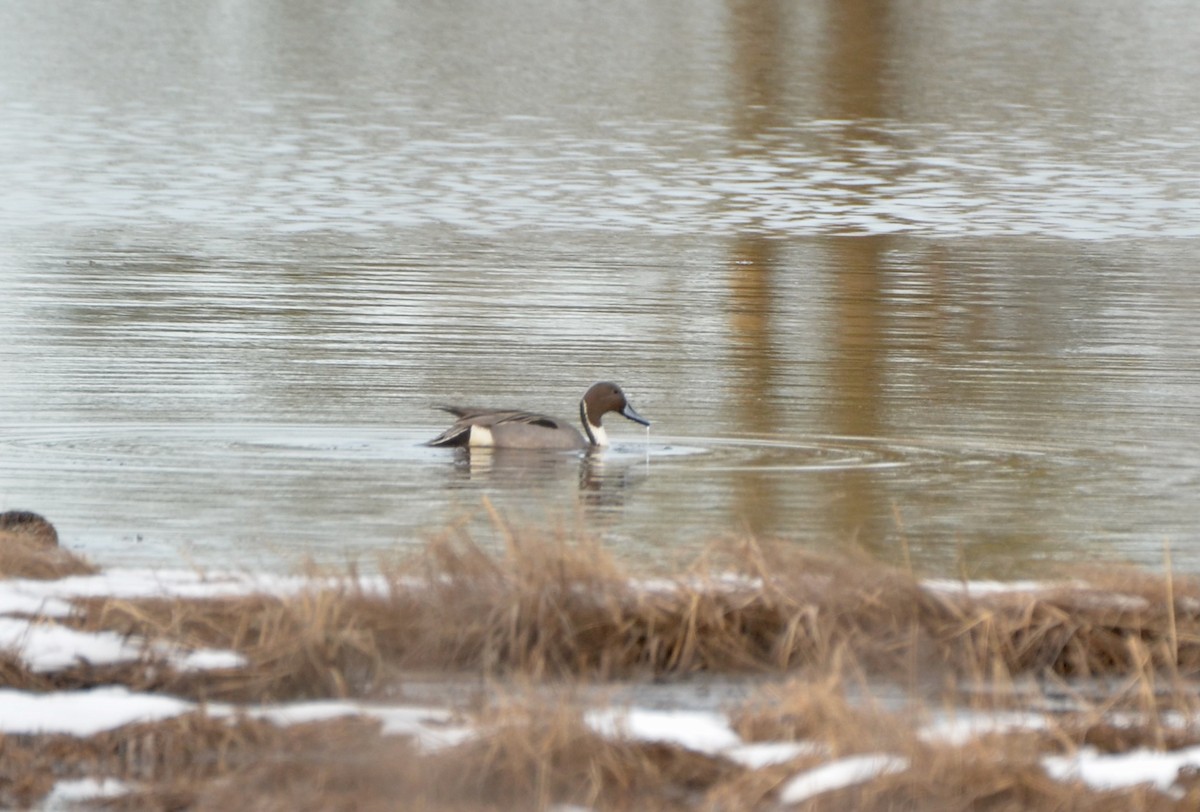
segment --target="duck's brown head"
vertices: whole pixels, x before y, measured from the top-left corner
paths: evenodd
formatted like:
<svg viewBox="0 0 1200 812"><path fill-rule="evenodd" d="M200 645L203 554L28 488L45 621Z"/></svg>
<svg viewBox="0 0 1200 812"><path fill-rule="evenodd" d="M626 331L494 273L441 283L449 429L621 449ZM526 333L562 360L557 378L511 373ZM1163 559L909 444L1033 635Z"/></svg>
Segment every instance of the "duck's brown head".
<svg viewBox="0 0 1200 812"><path fill-rule="evenodd" d="M607 445L607 438L601 424L602 416L609 412L615 412L630 420L646 426L650 426L650 421L638 414L629 402L620 386L611 382L598 382L589 388L581 400L580 405L581 420L591 446Z"/></svg>

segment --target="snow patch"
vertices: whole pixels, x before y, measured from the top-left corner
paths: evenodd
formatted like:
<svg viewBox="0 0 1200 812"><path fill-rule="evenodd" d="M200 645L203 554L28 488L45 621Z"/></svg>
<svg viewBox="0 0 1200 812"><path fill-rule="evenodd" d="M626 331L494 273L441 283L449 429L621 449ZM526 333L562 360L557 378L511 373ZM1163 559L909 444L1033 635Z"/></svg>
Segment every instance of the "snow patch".
<svg viewBox="0 0 1200 812"><path fill-rule="evenodd" d="M59 780L41 802L39 808L45 812L58 812L58 810L79 810L83 802L99 799L111 799L127 794L134 788L131 784L112 778Z"/></svg>
<svg viewBox="0 0 1200 812"><path fill-rule="evenodd" d="M585 722L597 733L608 738L633 739L650 742L671 744L695 751L712 754L741 745L741 739L731 728L723 715L710 712L682 710L665 711L641 709L603 709L587 712Z"/></svg>
<svg viewBox="0 0 1200 812"><path fill-rule="evenodd" d="M59 670L78 663L106 664L139 659L141 650L129 644L124 636L111 632L82 632L52 623L0 618L0 649L14 652L32 671L43 673Z"/></svg>
<svg viewBox="0 0 1200 812"><path fill-rule="evenodd" d="M724 754L733 761L750 769L758 769L788 762L803 756L820 756L828 754L828 748L821 744L813 742L755 742L740 745L729 749Z"/></svg>
<svg viewBox="0 0 1200 812"><path fill-rule="evenodd" d="M978 737L986 735L1006 734L1016 730L1041 731L1049 727L1045 714L1030 712L1016 712L981 714L968 713L964 715L945 718L927 725L918 732L918 736L925 741L960 746Z"/></svg>
<svg viewBox="0 0 1200 812"><path fill-rule="evenodd" d="M784 785L779 794L779 801L784 804L797 804L828 792L855 785L883 775L901 772L910 768L907 759L888 754L878 753L851 756L837 760L795 776Z"/></svg>
<svg viewBox="0 0 1200 812"><path fill-rule="evenodd" d="M1091 747L1086 747L1069 756L1049 756L1042 759L1043 769L1057 781L1079 781L1096 790L1114 790L1148 783L1161 793L1176 794L1174 784L1182 770L1200 770L1200 747L1192 747L1176 751L1158 751L1141 748L1122 753L1103 754Z"/></svg>
<svg viewBox="0 0 1200 812"><path fill-rule="evenodd" d="M136 722L149 722L172 718L195 710L198 706L181 699L158 695L134 693L121 685L81 691L63 691L52 693L32 693L0 688L0 734L58 734L86 737Z"/></svg>

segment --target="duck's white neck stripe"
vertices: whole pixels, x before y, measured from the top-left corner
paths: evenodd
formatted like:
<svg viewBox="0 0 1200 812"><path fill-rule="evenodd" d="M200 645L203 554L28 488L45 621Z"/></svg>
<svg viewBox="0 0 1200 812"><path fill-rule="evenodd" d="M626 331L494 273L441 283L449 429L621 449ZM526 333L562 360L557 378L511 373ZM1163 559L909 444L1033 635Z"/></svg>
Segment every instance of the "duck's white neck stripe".
<svg viewBox="0 0 1200 812"><path fill-rule="evenodd" d="M580 418L586 432L589 440L593 446L604 446L608 445L607 434L602 426L593 424L590 419L586 400L580 400Z"/></svg>

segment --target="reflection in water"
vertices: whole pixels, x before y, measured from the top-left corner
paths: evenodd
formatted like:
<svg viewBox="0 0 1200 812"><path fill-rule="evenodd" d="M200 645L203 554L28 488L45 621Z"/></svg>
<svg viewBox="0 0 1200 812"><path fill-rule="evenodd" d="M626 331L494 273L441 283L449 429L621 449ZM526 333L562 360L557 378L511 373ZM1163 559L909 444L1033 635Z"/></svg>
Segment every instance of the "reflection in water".
<svg viewBox="0 0 1200 812"><path fill-rule="evenodd" d="M880 261L885 251L888 237L864 238L834 241L830 247L838 288L832 305L835 316L835 336L829 365L830 385L837 394L829 400L829 421L838 435L850 437L877 437L886 433L883 411L887 400L883 371L888 346L885 337L887 315L883 311L880 288L883 271ZM869 547L877 547L891 537L886 531L889 512L882 503L886 493L872 472L868 470L848 470L830 482L836 488L830 499L830 509L822 514L834 539L853 539Z"/></svg>
<svg viewBox="0 0 1200 812"><path fill-rule="evenodd" d="M890 67L887 33L891 22L891 3L886 0L842 0L829 6L829 51L823 66L827 76L822 85L822 99L828 117L853 122L873 123L885 119L894 113L885 102L888 82L887 73Z"/></svg>
<svg viewBox="0 0 1200 812"><path fill-rule="evenodd" d="M887 401L883 373L888 346L885 337L887 315L882 308L883 259L888 249L888 237L864 236L857 239L834 240L830 245L836 292L832 295L833 337L829 367L830 385L837 394L829 402L829 423L839 435L851 437L878 437L886 432L882 411ZM824 100L830 117L855 122L872 122L885 118L886 31L890 4L873 0L849 0L832 5ZM833 539L850 540L885 553L883 546L891 543L885 490L870 469L848 470L830 481L829 509L820 514ZM881 134L868 130L833 148L851 166L859 161L865 145L887 149ZM864 196L852 195L859 205L870 205ZM885 171L885 179L895 181L895 171Z"/></svg>
<svg viewBox="0 0 1200 812"><path fill-rule="evenodd" d="M501 489L543 489L550 485L572 478L580 465L579 454L524 449L459 447L446 451L452 455L455 472L463 484L489 484Z"/></svg>
<svg viewBox="0 0 1200 812"><path fill-rule="evenodd" d="M611 516L619 516L632 489L645 482L650 475L650 448L642 458L628 452L613 454L600 450L577 453L568 453L540 450L478 447L459 447L449 451L459 481L456 487L476 488L482 495L494 491L500 494L519 492L521 502L535 504L541 499L547 504L560 501L558 496L576 487L578 494L578 503L588 518L602 526L611 523Z"/></svg>
<svg viewBox="0 0 1200 812"><path fill-rule="evenodd" d="M599 510L609 514L624 507L634 488L644 483L650 475L650 451L647 447L645 458L639 459L630 454L617 460L603 452L586 454L581 461L579 476L579 484L582 503L593 510Z"/></svg>
<svg viewBox="0 0 1200 812"><path fill-rule="evenodd" d="M759 237L746 236L733 241L729 272L730 298L728 308L733 366L735 370L726 420L735 421L753 435L768 436L776 433L783 421L777 411L779 400L772 396L778 384L777 355L772 345L777 335L771 324L772 302L774 289L771 283L773 246ZM734 514L748 531L762 535L772 535L780 530L779 500L787 497L780 490L778 476L749 472L736 483L733 498Z"/></svg>
<svg viewBox="0 0 1200 812"><path fill-rule="evenodd" d="M885 352L880 291L880 260L888 246L880 237L832 242L835 294L834 344L829 383L837 395L829 401L829 424L840 437L874 437L882 433L877 411L884 401L880 355ZM774 343L780 330L771 323L772 304L782 287L775 281L778 244L757 227L746 230L733 240L730 267L730 332L739 374L735 389L736 421L759 436L773 434L783 422L775 410L779 371ZM784 35L786 15L780 2L734 3L736 30L733 38L737 99L734 118L735 152L753 153L764 150L769 161L773 144L764 138L780 128L790 78L782 66L789 41ZM854 1L833 6L826 66L827 118L853 121L882 119L883 52L886 4ZM835 492L820 515L832 540L883 540L878 487L869 468L844 473L829 483ZM779 502L787 498L776 475L748 474L736 484L736 511L751 531L766 536L781 532ZM857 162L862 151L861 140L835 142L832 153L850 166ZM762 226L750 210L747 225Z"/></svg>
<svg viewBox="0 0 1200 812"><path fill-rule="evenodd" d="M762 237L761 218L741 200L727 199L725 205L745 216L745 227L733 238L728 262L729 296L727 308L733 367L736 372L726 420L734 420L756 435L771 435L781 426L773 394L777 386L776 326L772 324L772 300L778 287L774 284L776 244ZM733 64L732 152L737 159L756 156L765 148L761 138L782 125L786 120L784 99L787 80L783 57L789 45L785 36L785 5L775 0L754 3L735 0L731 4ZM780 530L780 490L777 477L759 472L749 472L735 484L732 499L733 514L746 530L759 535L772 535Z"/></svg>

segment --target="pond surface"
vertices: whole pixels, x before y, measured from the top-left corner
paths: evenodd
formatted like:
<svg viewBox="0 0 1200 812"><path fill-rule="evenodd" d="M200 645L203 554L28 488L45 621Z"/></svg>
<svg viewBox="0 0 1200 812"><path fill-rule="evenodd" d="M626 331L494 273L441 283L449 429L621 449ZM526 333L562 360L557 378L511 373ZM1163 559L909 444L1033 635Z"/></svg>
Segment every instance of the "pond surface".
<svg viewBox="0 0 1200 812"><path fill-rule="evenodd" d="M66 544L102 563L292 564L305 555L333 563L413 544L459 523L488 524L485 500L510 519L592 529L625 555L663 560L745 530L827 551L853 545L937 573L1029 575L1057 562L1131 560L1200 572L1200 94L1200 35L1190 3L1067 2L1041 8L946 2L455 3L107 4L102 8L55 0L0 8L0 467L0 508L36 509L56 522ZM618 379L653 430L609 416L613 449L594 457L454 452L420 445L448 424L437 403L521 406L573 418L581 392L596 379Z"/></svg>

